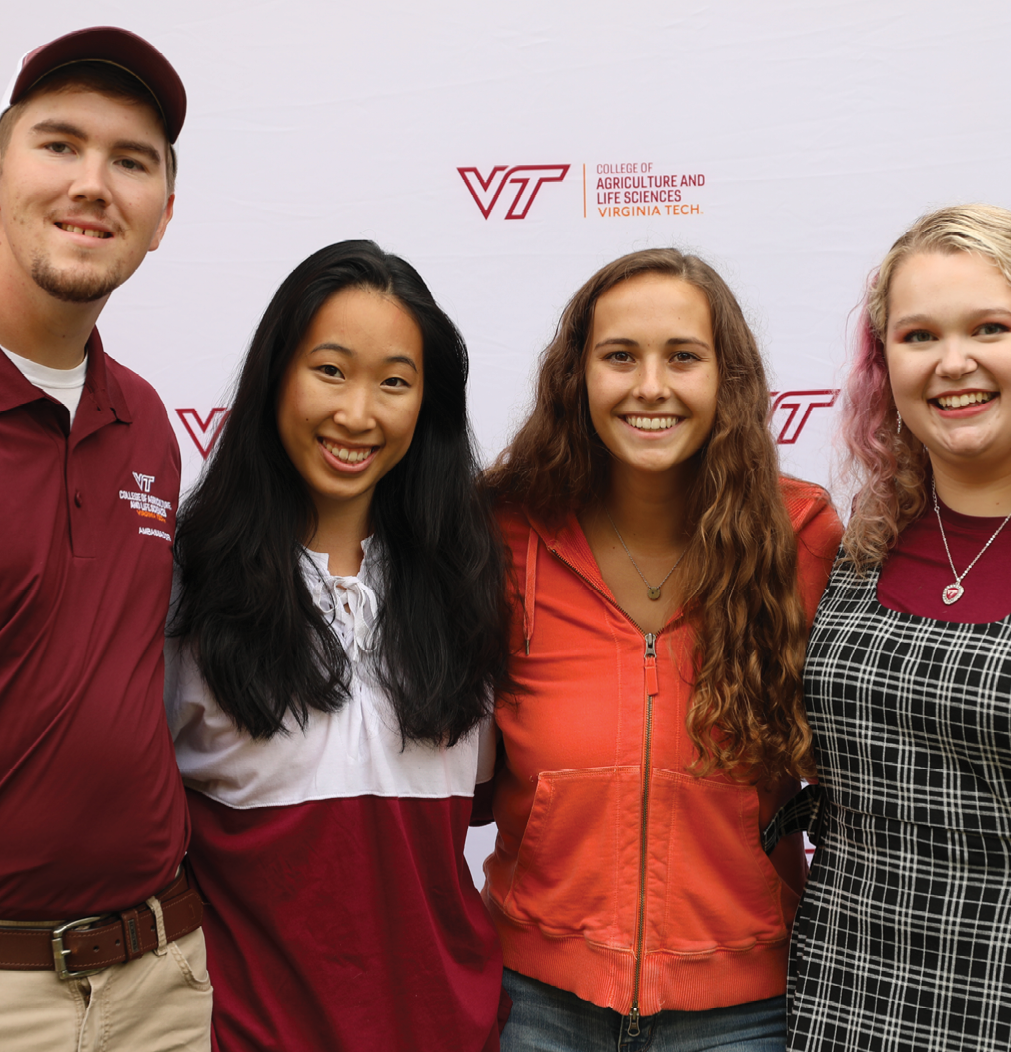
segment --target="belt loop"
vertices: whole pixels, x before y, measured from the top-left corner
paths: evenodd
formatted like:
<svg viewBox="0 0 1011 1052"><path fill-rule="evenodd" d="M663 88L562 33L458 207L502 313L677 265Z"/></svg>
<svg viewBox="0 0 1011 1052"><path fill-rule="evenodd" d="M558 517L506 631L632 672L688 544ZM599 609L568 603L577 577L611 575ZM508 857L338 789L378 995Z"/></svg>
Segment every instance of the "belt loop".
<svg viewBox="0 0 1011 1052"><path fill-rule="evenodd" d="M135 959L142 956L140 937L140 919L138 909L123 910L119 915L123 930L125 956L127 961Z"/></svg>
<svg viewBox="0 0 1011 1052"><path fill-rule="evenodd" d="M150 908L155 918L157 928L158 944L157 948L151 952L158 956L164 956L167 951L167 940L162 905L156 896L152 896L145 900L146 905Z"/></svg>

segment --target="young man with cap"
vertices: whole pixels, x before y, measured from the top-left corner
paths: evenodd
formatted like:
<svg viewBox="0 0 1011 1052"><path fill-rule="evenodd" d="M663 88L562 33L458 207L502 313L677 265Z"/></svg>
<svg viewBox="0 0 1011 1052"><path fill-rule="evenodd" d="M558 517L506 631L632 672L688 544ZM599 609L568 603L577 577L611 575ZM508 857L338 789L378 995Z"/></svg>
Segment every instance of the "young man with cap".
<svg viewBox="0 0 1011 1052"><path fill-rule="evenodd" d="M181 867L188 837L188 814L163 711L163 632L171 584L172 542L180 476L179 450L164 407L150 385L106 355L94 325L110 295L159 244L172 214L176 140L185 114L185 91L174 69L153 46L125 30L103 27L69 34L26 55L12 80L0 119L0 772L0 1044L3 1051L95 1049L128 1052L209 1048L210 988L204 959L200 900Z"/></svg>

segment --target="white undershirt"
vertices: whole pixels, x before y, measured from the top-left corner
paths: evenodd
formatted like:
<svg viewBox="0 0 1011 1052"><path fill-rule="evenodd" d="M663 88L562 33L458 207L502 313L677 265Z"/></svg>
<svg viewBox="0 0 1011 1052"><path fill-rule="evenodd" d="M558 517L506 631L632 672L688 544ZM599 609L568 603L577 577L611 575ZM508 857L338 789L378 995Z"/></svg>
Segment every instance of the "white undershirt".
<svg viewBox="0 0 1011 1052"><path fill-rule="evenodd" d="M4 348L0 348L26 378L31 383L66 406L69 412L71 425L84 387L88 359L87 354L80 364L70 369L57 369L45 366L15 354Z"/></svg>

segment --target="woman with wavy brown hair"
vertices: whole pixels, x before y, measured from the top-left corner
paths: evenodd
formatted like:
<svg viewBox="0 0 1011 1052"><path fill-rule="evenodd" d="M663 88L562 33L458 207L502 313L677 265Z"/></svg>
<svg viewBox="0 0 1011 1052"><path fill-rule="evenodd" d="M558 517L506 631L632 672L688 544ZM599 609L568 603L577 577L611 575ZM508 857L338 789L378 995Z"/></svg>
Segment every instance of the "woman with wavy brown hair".
<svg viewBox="0 0 1011 1052"><path fill-rule="evenodd" d="M837 547L841 527L822 489L781 477L767 421L769 398L761 356L736 300L716 271L696 257L666 249L635 252L604 267L574 295L542 360L534 410L485 480L496 496L515 586L512 674L520 690L496 709L505 755L495 789L496 849L486 864L485 897L502 939L513 1011L502 1038L504 1050L725 1049L770 1052L785 1045L784 991L789 930L806 868L800 836L785 837L767 858L759 832L812 769L811 740L802 704L801 680L807 632Z"/></svg>

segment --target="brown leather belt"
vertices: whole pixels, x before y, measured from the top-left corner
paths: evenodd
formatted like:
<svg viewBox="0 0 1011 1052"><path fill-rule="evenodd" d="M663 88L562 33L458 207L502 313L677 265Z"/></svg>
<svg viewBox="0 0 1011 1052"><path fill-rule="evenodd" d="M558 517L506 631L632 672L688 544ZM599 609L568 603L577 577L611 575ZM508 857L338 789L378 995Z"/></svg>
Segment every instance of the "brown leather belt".
<svg viewBox="0 0 1011 1052"><path fill-rule="evenodd" d="M132 960L158 947L158 935L155 915L145 903L137 907L112 914L83 918L58 925L52 928L0 927L0 970L55 970L61 980L95 973L111 965ZM185 867L173 882L155 896L161 904L167 943L171 942L197 929L202 921L202 903L198 892L191 887Z"/></svg>

